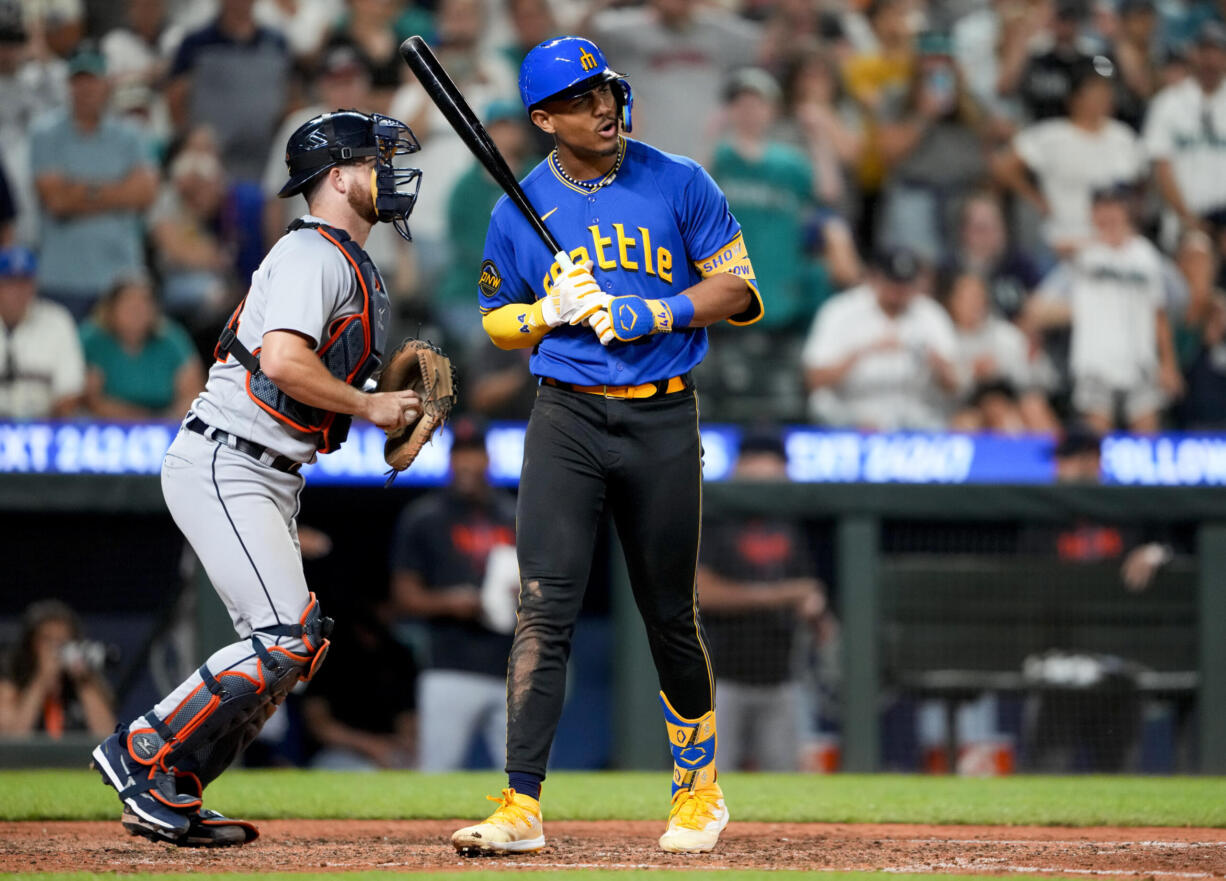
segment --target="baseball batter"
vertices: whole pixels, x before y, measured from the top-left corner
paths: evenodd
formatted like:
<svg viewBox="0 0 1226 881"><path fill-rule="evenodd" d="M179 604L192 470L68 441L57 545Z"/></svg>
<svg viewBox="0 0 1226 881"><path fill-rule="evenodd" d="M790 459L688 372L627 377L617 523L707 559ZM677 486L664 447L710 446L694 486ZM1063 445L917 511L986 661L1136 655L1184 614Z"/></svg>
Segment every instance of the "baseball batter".
<svg viewBox="0 0 1226 881"><path fill-rule="evenodd" d="M507 787L486 822L456 831L451 841L462 854L534 851L545 845L539 799L550 748L562 707L571 635L588 577L599 518L607 507L614 519L660 680L663 712L674 759L672 807L660 847L673 852L710 852L729 818L717 778L714 678L700 620L695 587L701 500L701 460L697 399L689 373L707 352L706 326L722 320L748 325L762 316L762 304L739 227L717 185L696 162L623 137L631 122L632 93L626 80L611 69L597 45L571 35L542 43L526 56L519 75L520 95L533 123L554 138L555 150L522 181L524 190L569 252L574 267L553 262L526 221L504 197L492 212L479 284L484 327L499 348L535 348L529 365L541 383L526 435L517 514L521 596L508 674Z"/></svg>
<svg viewBox="0 0 1226 881"><path fill-rule="evenodd" d="M216 652L167 697L94 748L93 764L121 798L123 825L132 833L191 847L243 844L259 835L254 826L202 808L201 793L238 756L299 679L309 679L325 657L331 625L305 582L296 528L301 464L341 446L353 414L391 431L419 415L420 400L413 391L364 394L363 386L381 362L389 307L382 279L362 247L375 222L391 222L408 239L407 219L415 203L420 172L395 166L396 157L418 150L412 131L396 120L346 110L314 117L291 135L286 156L290 177L279 196L305 195L309 210L273 248L253 275L249 292L223 330L205 390L194 402L163 461L162 486L168 508L230 612L239 641Z"/></svg>

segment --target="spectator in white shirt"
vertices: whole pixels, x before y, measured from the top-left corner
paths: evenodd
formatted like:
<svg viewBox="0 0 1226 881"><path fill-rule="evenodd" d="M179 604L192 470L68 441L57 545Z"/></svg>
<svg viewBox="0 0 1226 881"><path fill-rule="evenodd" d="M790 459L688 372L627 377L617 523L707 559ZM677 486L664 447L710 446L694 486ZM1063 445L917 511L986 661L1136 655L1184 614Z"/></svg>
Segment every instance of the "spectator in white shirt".
<svg viewBox="0 0 1226 881"><path fill-rule="evenodd" d="M923 268L918 256L906 249L889 249L879 255L866 283L832 297L817 313L802 353L811 417L823 424L873 430L934 429L944 428L953 398L963 385L955 367L956 345L953 326L942 307L920 291Z"/></svg>
<svg viewBox="0 0 1226 881"><path fill-rule="evenodd" d="M64 417L75 411L84 389L85 367L77 330L68 310L57 304L37 298L35 280L37 265L33 253L24 247L15 246L0 250L0 420L31 420Z"/></svg>
<svg viewBox="0 0 1226 881"><path fill-rule="evenodd" d="M1079 66L1065 116L1045 120L1023 129L996 159L994 170L1000 181L1036 207L1045 220L1044 236L1048 245L1060 256L1067 256L1091 238L1090 197L1093 190L1121 181L1133 181L1141 175L1144 165L1140 142L1131 129L1111 117L1114 101L1113 69L1110 61L1100 55Z"/></svg>
<svg viewBox="0 0 1226 881"><path fill-rule="evenodd" d="M1070 371L1073 384L1073 406L1078 415L1095 430L1105 434L1115 428L1118 420L1132 432L1156 433L1162 408L1171 398L1182 394L1183 384L1174 353L1171 330L1166 313L1165 275L1162 255L1150 241L1136 233L1131 216L1132 188L1120 185L1095 191L1092 212L1096 234L1093 240L1045 279L1031 305L1031 324L1038 328L1071 325Z"/></svg>
<svg viewBox="0 0 1226 881"><path fill-rule="evenodd" d="M1167 209L1163 225L1163 241L1169 245L1174 243L1179 227L1203 227L1206 215L1226 207L1226 35L1226 28L1211 20L1203 26L1191 51L1192 75L1160 91L1151 102L1144 126L1144 145L1153 165L1154 179Z"/></svg>
<svg viewBox="0 0 1226 881"><path fill-rule="evenodd" d="M955 327L958 370L970 380L953 417L952 427L959 430L975 431L982 430L1012 434L1025 431L1052 432L1059 426L1048 405L1031 353L1028 339L1016 326L991 312L987 281L981 276L968 271L952 277L944 296L945 304Z"/></svg>

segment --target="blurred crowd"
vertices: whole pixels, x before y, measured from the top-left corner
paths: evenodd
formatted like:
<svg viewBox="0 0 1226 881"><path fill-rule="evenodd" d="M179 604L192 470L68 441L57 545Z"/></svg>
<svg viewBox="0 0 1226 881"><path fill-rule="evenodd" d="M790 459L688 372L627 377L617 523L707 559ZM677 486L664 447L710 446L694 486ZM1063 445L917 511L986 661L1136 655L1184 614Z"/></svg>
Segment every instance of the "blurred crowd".
<svg viewBox="0 0 1226 881"><path fill-rule="evenodd" d="M749 329L714 328L713 350L699 377L708 420L750 423L763 419L876 429L1055 431L1076 421L1103 430L1214 429L1226 426L1226 311L1219 257L1226 218L1226 4L1217 0L127 0L0 0L0 419L178 417L201 384L219 327L266 250L304 206L278 199L287 134L318 111L341 108L386 112L407 122L420 140L424 186L411 223L415 248L379 227L368 244L394 295L397 330L442 340L462 363L466 407L491 418L526 418L534 390L523 352L500 352L481 339L475 290L487 218L499 191L470 157L398 56L399 42L415 32L427 37L514 169L523 174L549 149L517 103L516 68L527 49L549 36L574 31L593 37L635 89L633 136L704 162L742 224L766 304L766 319Z"/></svg>

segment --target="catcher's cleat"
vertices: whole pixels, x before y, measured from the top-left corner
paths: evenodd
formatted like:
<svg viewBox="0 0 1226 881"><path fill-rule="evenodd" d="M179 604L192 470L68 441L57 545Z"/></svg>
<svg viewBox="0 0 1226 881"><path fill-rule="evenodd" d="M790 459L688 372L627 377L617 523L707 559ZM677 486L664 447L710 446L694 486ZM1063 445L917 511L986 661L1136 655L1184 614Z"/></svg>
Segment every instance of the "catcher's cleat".
<svg viewBox="0 0 1226 881"><path fill-rule="evenodd" d="M155 830L167 837L185 835L191 827L190 814L200 807L200 798L177 793L174 777L156 766L145 766L134 760L128 751L125 732L111 735L93 750L91 767L99 771L103 782L116 790L125 810L150 830Z"/></svg>
<svg viewBox="0 0 1226 881"><path fill-rule="evenodd" d="M509 853L523 853L539 851L545 846L542 819L539 801L509 788L504 788L501 797L487 796L488 800L498 803L499 807L482 823L460 829L452 835L452 843L461 856L476 856Z"/></svg>
<svg viewBox="0 0 1226 881"><path fill-rule="evenodd" d="M143 837L155 841L163 841L182 847L217 847L240 846L256 840L259 836L258 828L249 822L230 819L215 811L202 809L189 815L190 826L185 833L172 834L161 828L148 823L129 809L125 809L121 823L130 835Z"/></svg>
<svg viewBox="0 0 1226 881"><path fill-rule="evenodd" d="M666 832L659 838L659 845L665 851L677 853L705 853L713 850L722 831L730 819L719 783L712 782L692 789L682 788L674 793Z"/></svg>

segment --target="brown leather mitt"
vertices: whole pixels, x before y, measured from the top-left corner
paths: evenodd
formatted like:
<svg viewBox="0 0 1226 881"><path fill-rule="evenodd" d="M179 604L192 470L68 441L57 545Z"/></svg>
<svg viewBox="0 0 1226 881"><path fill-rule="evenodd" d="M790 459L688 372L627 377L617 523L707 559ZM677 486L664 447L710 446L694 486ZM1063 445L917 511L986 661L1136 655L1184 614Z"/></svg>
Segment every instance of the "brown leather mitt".
<svg viewBox="0 0 1226 881"><path fill-rule="evenodd" d="M455 402L455 385L452 362L438 347L426 340L409 338L405 340L389 357L378 378L376 392L415 390L422 401L421 415L406 426L388 433L384 454L385 460L395 473L407 469L433 435L445 422Z"/></svg>

